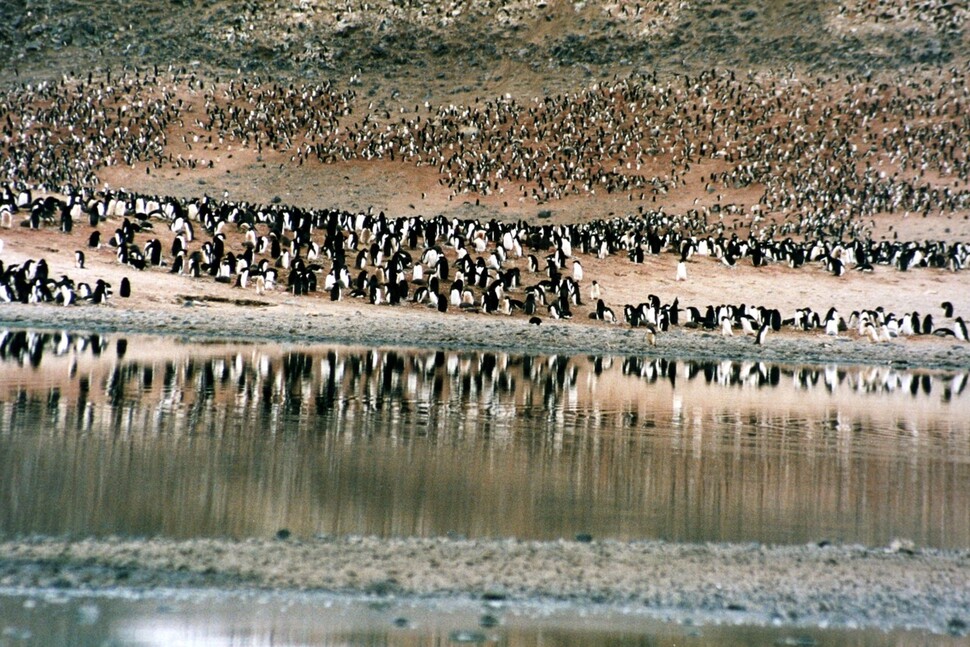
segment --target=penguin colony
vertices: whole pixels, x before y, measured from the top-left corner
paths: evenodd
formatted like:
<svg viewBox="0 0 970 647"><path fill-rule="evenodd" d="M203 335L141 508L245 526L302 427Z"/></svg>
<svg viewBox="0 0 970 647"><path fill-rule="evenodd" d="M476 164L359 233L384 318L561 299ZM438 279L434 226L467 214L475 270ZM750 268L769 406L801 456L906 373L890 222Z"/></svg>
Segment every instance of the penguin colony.
<svg viewBox="0 0 970 647"><path fill-rule="evenodd" d="M73 230L75 218L86 221L93 229L87 240L89 248L109 247L120 263L139 271L160 271L223 283L258 294L284 289L296 296L322 292L332 301L355 297L375 305L424 305L442 312L454 310L529 317L531 321L572 318L574 307L590 302L592 319L644 328L650 342L672 326L718 330L724 335L745 334L764 344L769 331L788 329L837 335L848 330L878 342L900 336L936 334L967 340L966 322L944 301L935 326L932 313L893 313L879 307L843 315L833 308L822 314L805 308L786 314L762 305L722 304L703 307L662 302L655 294L640 304L624 304L619 313L605 302L598 282L586 279L579 255L624 255L631 263L642 263L647 255L671 254L684 264L695 255L712 256L732 265L743 262L758 267L781 262L795 268L814 263L830 268L834 259L856 271L877 264L895 266L902 271L926 266L961 270L970 251L966 245L857 242L845 247L816 240L797 242L790 238L774 241L723 235L688 236L679 232L692 230L691 216L671 216L658 211L573 225L533 225L523 222L412 216L391 218L382 213L302 209L281 204L255 205L239 202L137 195L125 192L75 193L65 198L39 196L7 186L0 187L0 206L27 228L59 227L63 231ZM42 259L1 269L0 299L7 301L76 303L80 298L104 304L111 286L100 280L92 290L65 277L52 280ZM155 232L156 224L169 230L170 243L164 246ZM75 251L75 264L83 269L84 250ZM120 287L122 297L131 294L127 277ZM100 235L103 226L116 227L109 237Z"/></svg>
<svg viewBox="0 0 970 647"><path fill-rule="evenodd" d="M952 67L944 72L875 82L865 77L762 77L715 71L667 78L642 74L593 85L580 92L522 101L507 95L466 105L420 105L378 109L332 83L296 85L202 78L181 70L126 71L121 75L21 85L0 96L0 168L8 179L0 192L0 227L58 228L69 234L78 221L90 225L89 248L111 247L119 262L143 272L154 268L261 292L284 288L299 296L323 290L331 299L360 298L375 304L421 303L436 308L526 315L532 323L569 317L587 299L594 319L643 327L651 340L672 325L751 335L760 344L783 326L836 334L851 329L877 342L899 335L937 333L967 338L962 318L943 312L947 327L934 326L924 312L780 313L762 305L725 304L694 307L650 297L641 304L608 305L595 279L589 286L580 255L623 255L636 264L661 253L677 256L677 280L687 280L692 256L711 256L727 267L784 263L793 268L818 265L837 276L885 265L901 271L934 268L962 271L970 249L964 241L876 239L870 234L880 214L901 212L916 218L965 218L970 206L970 128L965 127L970 93L966 69ZM220 147L227 146L286 155L291 166L377 159L434 168L450 195L502 196L540 203L600 192L627 196L630 214L568 226L373 213L145 195L96 189L99 169L114 165L185 170L215 167ZM42 259L3 269L1 300L103 303L112 287L103 281L94 287L48 276ZM663 202L684 187L704 196L682 214L665 214ZM725 199L741 191L758 197L747 204ZM152 231L160 224L174 237L170 246ZM75 250L75 267L83 270L86 250ZM241 246L226 234L244 236ZM131 293L126 279L119 293Z"/></svg>
<svg viewBox="0 0 970 647"><path fill-rule="evenodd" d="M657 209L681 190L708 196L693 210L705 222L743 213L754 235L798 235L863 238L879 213L904 213L923 218L970 209L970 129L963 126L970 107L970 86L965 68L952 68L877 82L862 75L822 78L762 77L715 71L689 76L636 75L590 86L581 92L522 100L506 95L462 105L420 105L380 108L331 83L291 85L254 81L205 79L179 71L130 72L101 80L69 78L14 88L0 97L2 175L63 193L72 188L98 186L97 171L109 165L186 169L216 167L220 145L281 153L293 164L380 160L433 168L451 196L497 196L504 205L521 200L539 204L569 197L607 192ZM756 197L741 203L737 193L753 190Z"/></svg>

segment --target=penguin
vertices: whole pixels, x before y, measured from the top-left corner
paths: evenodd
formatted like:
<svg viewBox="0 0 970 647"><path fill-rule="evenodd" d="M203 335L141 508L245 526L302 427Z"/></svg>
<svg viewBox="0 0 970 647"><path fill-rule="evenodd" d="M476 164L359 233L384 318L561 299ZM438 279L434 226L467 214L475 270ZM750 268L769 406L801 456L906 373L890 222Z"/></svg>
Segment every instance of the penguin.
<svg viewBox="0 0 970 647"><path fill-rule="evenodd" d="M686 281L687 277L687 273L686 262L682 260L677 263L676 275L675 280L678 281Z"/></svg>
<svg viewBox="0 0 970 647"><path fill-rule="evenodd" d="M755 345L764 345L766 340L767 334L771 327L770 323L763 323L759 329L755 341Z"/></svg>
<svg viewBox="0 0 970 647"><path fill-rule="evenodd" d="M537 311L537 300L535 290L530 288L526 294L523 309L526 315L535 315Z"/></svg>
<svg viewBox="0 0 970 647"><path fill-rule="evenodd" d="M68 284L61 284L58 289L55 301L65 306L74 305L76 302L76 293Z"/></svg>
<svg viewBox="0 0 970 647"><path fill-rule="evenodd" d="M449 304L454 307L459 307L462 302L462 295L464 291L464 282L460 279L456 279L452 284L449 291Z"/></svg>
<svg viewBox="0 0 970 647"><path fill-rule="evenodd" d="M120 283L119 292L119 296L123 298L129 298L131 294L131 288L129 280L127 277L123 277Z"/></svg>
<svg viewBox="0 0 970 647"><path fill-rule="evenodd" d="M449 265L447 259L443 256L439 256L438 260L435 266L435 272L438 277L441 281L445 281L449 280Z"/></svg>
<svg viewBox="0 0 970 647"><path fill-rule="evenodd" d="M825 334L831 336L839 336L839 319L836 312L835 314L831 314L825 321Z"/></svg>
<svg viewBox="0 0 970 647"><path fill-rule="evenodd" d="M830 257L828 260L828 268L831 273L835 276L840 277L845 274L845 266L843 262L838 258Z"/></svg>
<svg viewBox="0 0 970 647"><path fill-rule="evenodd" d="M755 335L757 331L754 328L753 323L755 323L752 317L743 314L740 318L740 323L742 331L745 336L751 335Z"/></svg>
<svg viewBox="0 0 970 647"><path fill-rule="evenodd" d="M573 280L577 282L582 282L584 274L582 265L578 259L574 259L573 262L572 272L572 276Z"/></svg>
<svg viewBox="0 0 970 647"><path fill-rule="evenodd" d="M954 308L953 304L949 301L944 301L941 305L944 311L944 316L947 318L952 318L953 316Z"/></svg>
<svg viewBox="0 0 970 647"><path fill-rule="evenodd" d="M605 305L602 309L600 319L607 323L613 324L617 324L617 318L614 311L610 308ZM602 302L602 300L599 301Z"/></svg>
<svg viewBox="0 0 970 647"><path fill-rule="evenodd" d="M101 244L101 235L99 231L95 230L90 235L88 241L88 247L96 249L100 248Z"/></svg>
<svg viewBox="0 0 970 647"><path fill-rule="evenodd" d="M78 269L85 269L85 256L84 252L80 250L75 250L75 267Z"/></svg>
<svg viewBox="0 0 970 647"><path fill-rule="evenodd" d="M97 282L95 287L90 296L91 301L96 304L102 304L107 303L110 292L110 284L106 283L103 279L99 279Z"/></svg>
<svg viewBox="0 0 970 647"><path fill-rule="evenodd" d="M162 260L161 256L162 250L161 242L157 239L151 239L145 246L145 254L149 259L149 263L154 266L159 266L162 264Z"/></svg>
<svg viewBox="0 0 970 647"><path fill-rule="evenodd" d="M879 334L876 328L872 323L867 321L863 327L863 332L865 336L867 336L871 343L875 343L879 342Z"/></svg>

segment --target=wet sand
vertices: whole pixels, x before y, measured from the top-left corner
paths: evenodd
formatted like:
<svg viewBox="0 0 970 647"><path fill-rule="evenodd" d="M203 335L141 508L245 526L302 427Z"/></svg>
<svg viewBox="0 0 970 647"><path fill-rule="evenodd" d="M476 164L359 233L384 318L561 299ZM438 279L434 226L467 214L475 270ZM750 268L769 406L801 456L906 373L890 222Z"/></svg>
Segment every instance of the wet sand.
<svg viewBox="0 0 970 647"><path fill-rule="evenodd" d="M444 538L381 539L361 537L308 539L192 540L89 539L85 540L37 539L0 543L0 586L12 590L38 587L92 591L126 588L140 591L158 588L215 588L226 590L320 591L410 599L452 597L519 602L566 601L595 606L605 611L624 605L674 621L701 616L761 624L891 629L905 628L964 635L970 620L970 551L922 550L900 541L884 547L812 545L771 547L762 545L672 544L659 542L471 540Z"/></svg>

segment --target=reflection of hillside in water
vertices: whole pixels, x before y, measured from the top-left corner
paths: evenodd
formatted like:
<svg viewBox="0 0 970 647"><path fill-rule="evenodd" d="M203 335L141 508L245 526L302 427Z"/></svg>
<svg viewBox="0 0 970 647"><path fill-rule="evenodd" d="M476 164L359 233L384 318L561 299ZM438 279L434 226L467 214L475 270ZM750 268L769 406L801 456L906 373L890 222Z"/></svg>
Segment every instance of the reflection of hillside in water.
<svg viewBox="0 0 970 647"><path fill-rule="evenodd" d="M970 446L965 374L917 374L880 367L783 367L752 363L673 362L632 357L534 357L482 352L459 353L229 344L184 344L164 338L115 338L8 332L0 345L0 417L3 471L14 477L1 487L1 531L198 535L267 535L284 526L298 533L461 534L530 537L570 536L578 531L617 537L796 542L827 538L880 543L899 535L938 545L970 546Z"/></svg>

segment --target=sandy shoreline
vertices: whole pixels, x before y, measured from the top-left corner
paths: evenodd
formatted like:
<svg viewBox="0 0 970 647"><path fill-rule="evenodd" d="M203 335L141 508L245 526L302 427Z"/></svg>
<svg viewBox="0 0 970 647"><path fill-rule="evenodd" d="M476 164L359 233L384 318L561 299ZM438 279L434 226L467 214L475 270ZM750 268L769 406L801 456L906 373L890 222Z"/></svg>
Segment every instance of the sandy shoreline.
<svg viewBox="0 0 970 647"><path fill-rule="evenodd" d="M319 538L306 541L265 539L233 540L98 539L70 540L44 538L0 543L0 585L9 591L39 587L85 591L169 588L216 588L226 591L266 590L298 592L313 591L411 599L453 597L502 600L507 602L564 601L608 607L626 605L674 619L715 614L733 614L748 622L798 626L867 627L885 630L905 628L964 635L970 622L970 552L881 547L800 545L771 547L758 544L674 544L661 542L472 540L441 538L380 539L367 537Z"/></svg>
<svg viewBox="0 0 970 647"><path fill-rule="evenodd" d="M7 304L0 310L0 326L130 334L142 333L172 335L187 339L222 339L303 343L324 343L422 348L494 350L520 353L637 355L678 359L757 361L783 363L892 365L897 368L964 370L970 368L970 344L933 337L902 339L876 344L844 336L832 337L817 333L782 333L770 336L767 345L756 346L752 337L724 337L717 333L680 329L661 334L655 347L650 345L642 331L623 325L592 325L581 322L546 322L539 326L529 325L524 319L476 314L445 316L423 310L294 300L283 297L271 307L245 308L229 304L196 302L191 306L164 306L153 309L121 307L117 299L112 305L65 308L59 306Z"/></svg>

